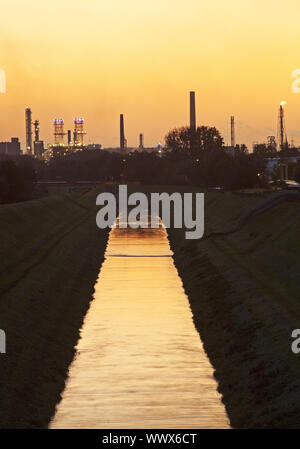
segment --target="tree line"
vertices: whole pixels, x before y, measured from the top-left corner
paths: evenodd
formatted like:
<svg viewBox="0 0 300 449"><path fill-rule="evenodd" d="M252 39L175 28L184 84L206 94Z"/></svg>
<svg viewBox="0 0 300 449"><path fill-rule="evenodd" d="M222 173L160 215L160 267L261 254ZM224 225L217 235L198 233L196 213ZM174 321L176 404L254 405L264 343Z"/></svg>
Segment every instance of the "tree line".
<svg viewBox="0 0 300 449"><path fill-rule="evenodd" d="M261 181L258 175L262 173L264 168L264 159L258 155L248 154L245 146L237 147L234 151L234 157L225 151L223 139L216 128L202 126L193 131L188 127L175 128L168 133L165 138L165 145L161 152L155 151L151 153L144 151L136 151L129 154L111 153L101 150L91 150L78 152L61 157L57 155L46 164L42 164L38 171L39 179L49 180L54 179L63 179L71 182L86 180L122 182L138 182L146 184L190 184L205 187L219 187L227 189L237 189L257 186Z"/></svg>
<svg viewBox="0 0 300 449"><path fill-rule="evenodd" d="M24 201L31 199L36 180L36 173L32 159L28 157L19 157L21 156L11 159L3 158L0 162L0 204Z"/></svg>
<svg viewBox="0 0 300 449"><path fill-rule="evenodd" d="M102 150L84 150L62 155L57 154L48 161L43 161L24 156L16 157L12 160L5 159L0 164L0 202L22 201L31 197L36 180L52 181L59 180L70 182L83 181L112 182L119 183L136 182L147 184L193 185L205 188L211 188L216 187L228 190L234 190L261 186L264 182L265 159L270 153L270 149L259 147L253 153L249 154L245 145L237 146L234 151L228 152L224 146L223 138L215 127L200 126L196 130L192 130L188 127L175 128L166 135L164 148L159 152L134 151L128 154L124 154ZM300 174L300 168L295 172Z"/></svg>

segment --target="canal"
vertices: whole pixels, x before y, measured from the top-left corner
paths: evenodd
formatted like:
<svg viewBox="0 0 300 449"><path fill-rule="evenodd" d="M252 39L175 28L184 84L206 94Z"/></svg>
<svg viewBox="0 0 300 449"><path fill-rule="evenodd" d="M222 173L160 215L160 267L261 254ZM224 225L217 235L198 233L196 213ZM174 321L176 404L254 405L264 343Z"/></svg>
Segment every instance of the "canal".
<svg viewBox="0 0 300 449"><path fill-rule="evenodd" d="M49 428L222 428L228 428L229 424L225 409L217 390L217 383L213 375L213 371L194 325L188 299L183 289L181 280L174 265L166 231L163 227L157 229L122 229L116 228L111 230L105 258L95 288L94 297L83 325L75 359L71 365L65 389Z"/></svg>

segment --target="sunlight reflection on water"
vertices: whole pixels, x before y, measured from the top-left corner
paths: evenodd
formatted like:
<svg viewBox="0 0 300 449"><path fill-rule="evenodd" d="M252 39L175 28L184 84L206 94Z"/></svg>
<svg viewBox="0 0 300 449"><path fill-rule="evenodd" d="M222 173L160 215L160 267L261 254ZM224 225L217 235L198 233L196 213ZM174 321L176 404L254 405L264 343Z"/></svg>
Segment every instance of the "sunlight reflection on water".
<svg viewBox="0 0 300 449"><path fill-rule="evenodd" d="M192 320L192 314L180 278L174 265L165 229L115 229L111 230L105 261L95 287L94 299L85 319L77 349L77 354L70 368L69 376L63 396L50 427L56 428L229 428L228 419L217 388L212 369Z"/></svg>

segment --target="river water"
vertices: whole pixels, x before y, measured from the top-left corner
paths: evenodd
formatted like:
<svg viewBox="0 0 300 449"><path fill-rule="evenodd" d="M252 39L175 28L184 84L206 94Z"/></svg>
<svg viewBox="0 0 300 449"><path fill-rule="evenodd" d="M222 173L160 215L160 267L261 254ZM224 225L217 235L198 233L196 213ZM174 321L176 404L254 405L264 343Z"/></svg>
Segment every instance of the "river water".
<svg viewBox="0 0 300 449"><path fill-rule="evenodd" d="M165 229L122 229L116 228L111 230L104 263L95 286L94 299L86 316L77 348L77 354L70 368L66 387L50 428L225 428L229 427L229 422L218 392L211 365L204 351L199 335L194 326L188 300L183 289L181 280L174 265Z"/></svg>

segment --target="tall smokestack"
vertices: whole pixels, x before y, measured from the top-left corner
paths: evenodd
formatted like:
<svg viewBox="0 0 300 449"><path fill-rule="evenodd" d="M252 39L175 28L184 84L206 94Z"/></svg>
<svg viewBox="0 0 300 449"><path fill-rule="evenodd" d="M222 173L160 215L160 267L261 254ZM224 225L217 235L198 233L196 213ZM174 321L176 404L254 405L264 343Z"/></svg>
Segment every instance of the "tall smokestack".
<svg viewBox="0 0 300 449"><path fill-rule="evenodd" d="M27 154L32 154L32 113L30 108L26 108L25 112L26 128L26 148Z"/></svg>
<svg viewBox="0 0 300 449"><path fill-rule="evenodd" d="M280 105L279 117L280 123L280 146L282 150L284 146L284 112L283 107L284 106Z"/></svg>
<svg viewBox="0 0 300 449"><path fill-rule="evenodd" d="M125 141L124 124L124 117L122 113L120 116L120 149L123 150L125 149Z"/></svg>
<svg viewBox="0 0 300 449"><path fill-rule="evenodd" d="M38 142L40 140L39 135L39 122L40 121L36 120L34 122L34 128L35 142Z"/></svg>
<svg viewBox="0 0 300 449"><path fill-rule="evenodd" d="M283 107L286 102L282 101L284 102L281 102L279 112L279 136L280 148L278 149L283 149L287 147L288 145L286 129L285 120L284 108Z"/></svg>
<svg viewBox="0 0 300 449"><path fill-rule="evenodd" d="M196 130L196 116L195 99L195 93L196 92L192 91L190 93L190 129L194 131Z"/></svg>
<svg viewBox="0 0 300 449"><path fill-rule="evenodd" d="M142 133L139 135L139 148L142 149L144 148L144 137Z"/></svg>
<svg viewBox="0 0 300 449"><path fill-rule="evenodd" d="M67 131L68 141L68 145L71 145L72 139L72 137L71 130L69 130Z"/></svg>
<svg viewBox="0 0 300 449"><path fill-rule="evenodd" d="M234 116L231 116L231 147L235 147L235 121Z"/></svg>

